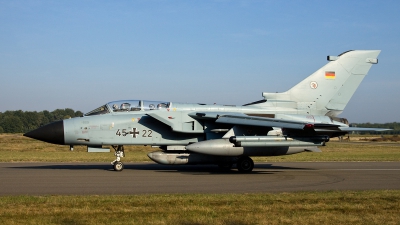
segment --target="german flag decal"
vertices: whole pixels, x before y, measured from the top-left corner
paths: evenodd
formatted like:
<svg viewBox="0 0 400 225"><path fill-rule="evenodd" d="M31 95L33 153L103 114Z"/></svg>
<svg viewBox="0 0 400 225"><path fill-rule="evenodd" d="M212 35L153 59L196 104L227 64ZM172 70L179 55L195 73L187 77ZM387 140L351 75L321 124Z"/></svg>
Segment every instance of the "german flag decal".
<svg viewBox="0 0 400 225"><path fill-rule="evenodd" d="M335 72L333 71L326 71L325 74L325 78L328 79L335 79Z"/></svg>

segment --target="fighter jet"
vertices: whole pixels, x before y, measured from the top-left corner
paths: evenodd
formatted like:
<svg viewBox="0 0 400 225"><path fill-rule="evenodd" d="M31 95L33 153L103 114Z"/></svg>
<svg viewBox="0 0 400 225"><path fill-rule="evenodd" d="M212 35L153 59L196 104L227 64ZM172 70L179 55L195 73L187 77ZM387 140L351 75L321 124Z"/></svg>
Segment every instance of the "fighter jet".
<svg viewBox="0 0 400 225"><path fill-rule="evenodd" d="M349 50L337 56L327 56L328 63L284 93L262 93L263 99L240 106L230 105L176 103L168 101L127 100L109 102L87 113L82 117L67 119L49 124L24 134L24 136L55 144L69 145L72 150L74 145L86 145L89 151L103 150L103 146L112 146L115 151L115 160L111 163L115 171L122 171L124 167L121 158L125 156L124 145L149 145L160 149L147 155L156 163L171 165L196 164L214 164L224 169L230 169L235 164L239 172L247 173L253 171L254 163L250 156L273 156L286 155L310 151L319 152L318 146L322 146L332 138L341 136L353 131L382 131L386 129L357 128L350 127L347 119L338 117L345 107L373 64L377 64L380 50Z"/></svg>

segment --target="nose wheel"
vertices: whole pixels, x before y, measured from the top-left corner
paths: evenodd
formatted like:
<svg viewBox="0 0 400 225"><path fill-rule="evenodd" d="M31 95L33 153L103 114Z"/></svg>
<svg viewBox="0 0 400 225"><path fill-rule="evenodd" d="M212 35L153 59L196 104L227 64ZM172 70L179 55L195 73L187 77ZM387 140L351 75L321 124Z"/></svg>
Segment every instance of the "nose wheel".
<svg viewBox="0 0 400 225"><path fill-rule="evenodd" d="M113 162L110 163L113 165L113 169L116 171L122 171L124 168L124 166L122 162L121 163L121 158L125 156L124 151L124 147L121 145L117 145L119 146L111 146L113 147L115 151L114 156L115 154L116 158Z"/></svg>
<svg viewBox="0 0 400 225"><path fill-rule="evenodd" d="M115 162L113 165L113 167L115 171L122 171L124 167L123 163L121 162Z"/></svg>

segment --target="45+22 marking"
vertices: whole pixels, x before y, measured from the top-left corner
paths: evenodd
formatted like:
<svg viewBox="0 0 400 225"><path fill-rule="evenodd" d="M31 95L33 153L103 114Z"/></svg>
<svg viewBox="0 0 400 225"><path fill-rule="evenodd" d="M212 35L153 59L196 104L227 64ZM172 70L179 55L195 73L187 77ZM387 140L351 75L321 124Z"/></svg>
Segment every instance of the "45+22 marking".
<svg viewBox="0 0 400 225"><path fill-rule="evenodd" d="M117 136L121 136L121 135L125 137L126 136L129 134L130 135L134 138L135 138L140 134L139 130L136 129L138 128L131 128L131 130L127 131L129 129L122 129L122 132L119 128L116 133ZM152 137L152 130L143 130L143 134L142 137Z"/></svg>

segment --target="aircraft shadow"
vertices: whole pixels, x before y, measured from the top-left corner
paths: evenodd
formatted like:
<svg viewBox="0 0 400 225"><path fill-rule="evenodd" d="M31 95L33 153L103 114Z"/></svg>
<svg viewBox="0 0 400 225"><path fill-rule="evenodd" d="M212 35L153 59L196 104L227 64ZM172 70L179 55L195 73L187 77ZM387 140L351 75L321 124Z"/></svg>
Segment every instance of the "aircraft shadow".
<svg viewBox="0 0 400 225"><path fill-rule="evenodd" d="M256 164L253 171L249 173L239 173L235 166L228 170L225 169L221 169L214 165L182 165L178 166L170 165L156 165L150 170L154 170L158 172L167 173L174 173L178 172L184 174L200 175L211 174L240 175L253 174L251 175L258 174L271 174L280 173L286 170L314 170L307 168L287 167L281 166L274 166L271 164ZM147 167L142 169L140 165L133 169L139 170L143 169L145 170L150 169Z"/></svg>
<svg viewBox="0 0 400 225"><path fill-rule="evenodd" d="M240 174L234 166L230 170L225 169L221 169L214 165L164 165L149 163L150 164L144 163L137 164L131 163L125 163L124 166L124 170L146 170L164 173L188 173L201 175L208 174ZM7 168L22 169L64 170L102 170L106 171L115 172L110 164L104 163L106 164L62 164L40 165L18 166L12 166ZM258 163L254 166L254 170L250 174L268 174L280 172L283 172L283 170L315 170L308 168L290 167L280 166L275 166L271 164L266 164Z"/></svg>

